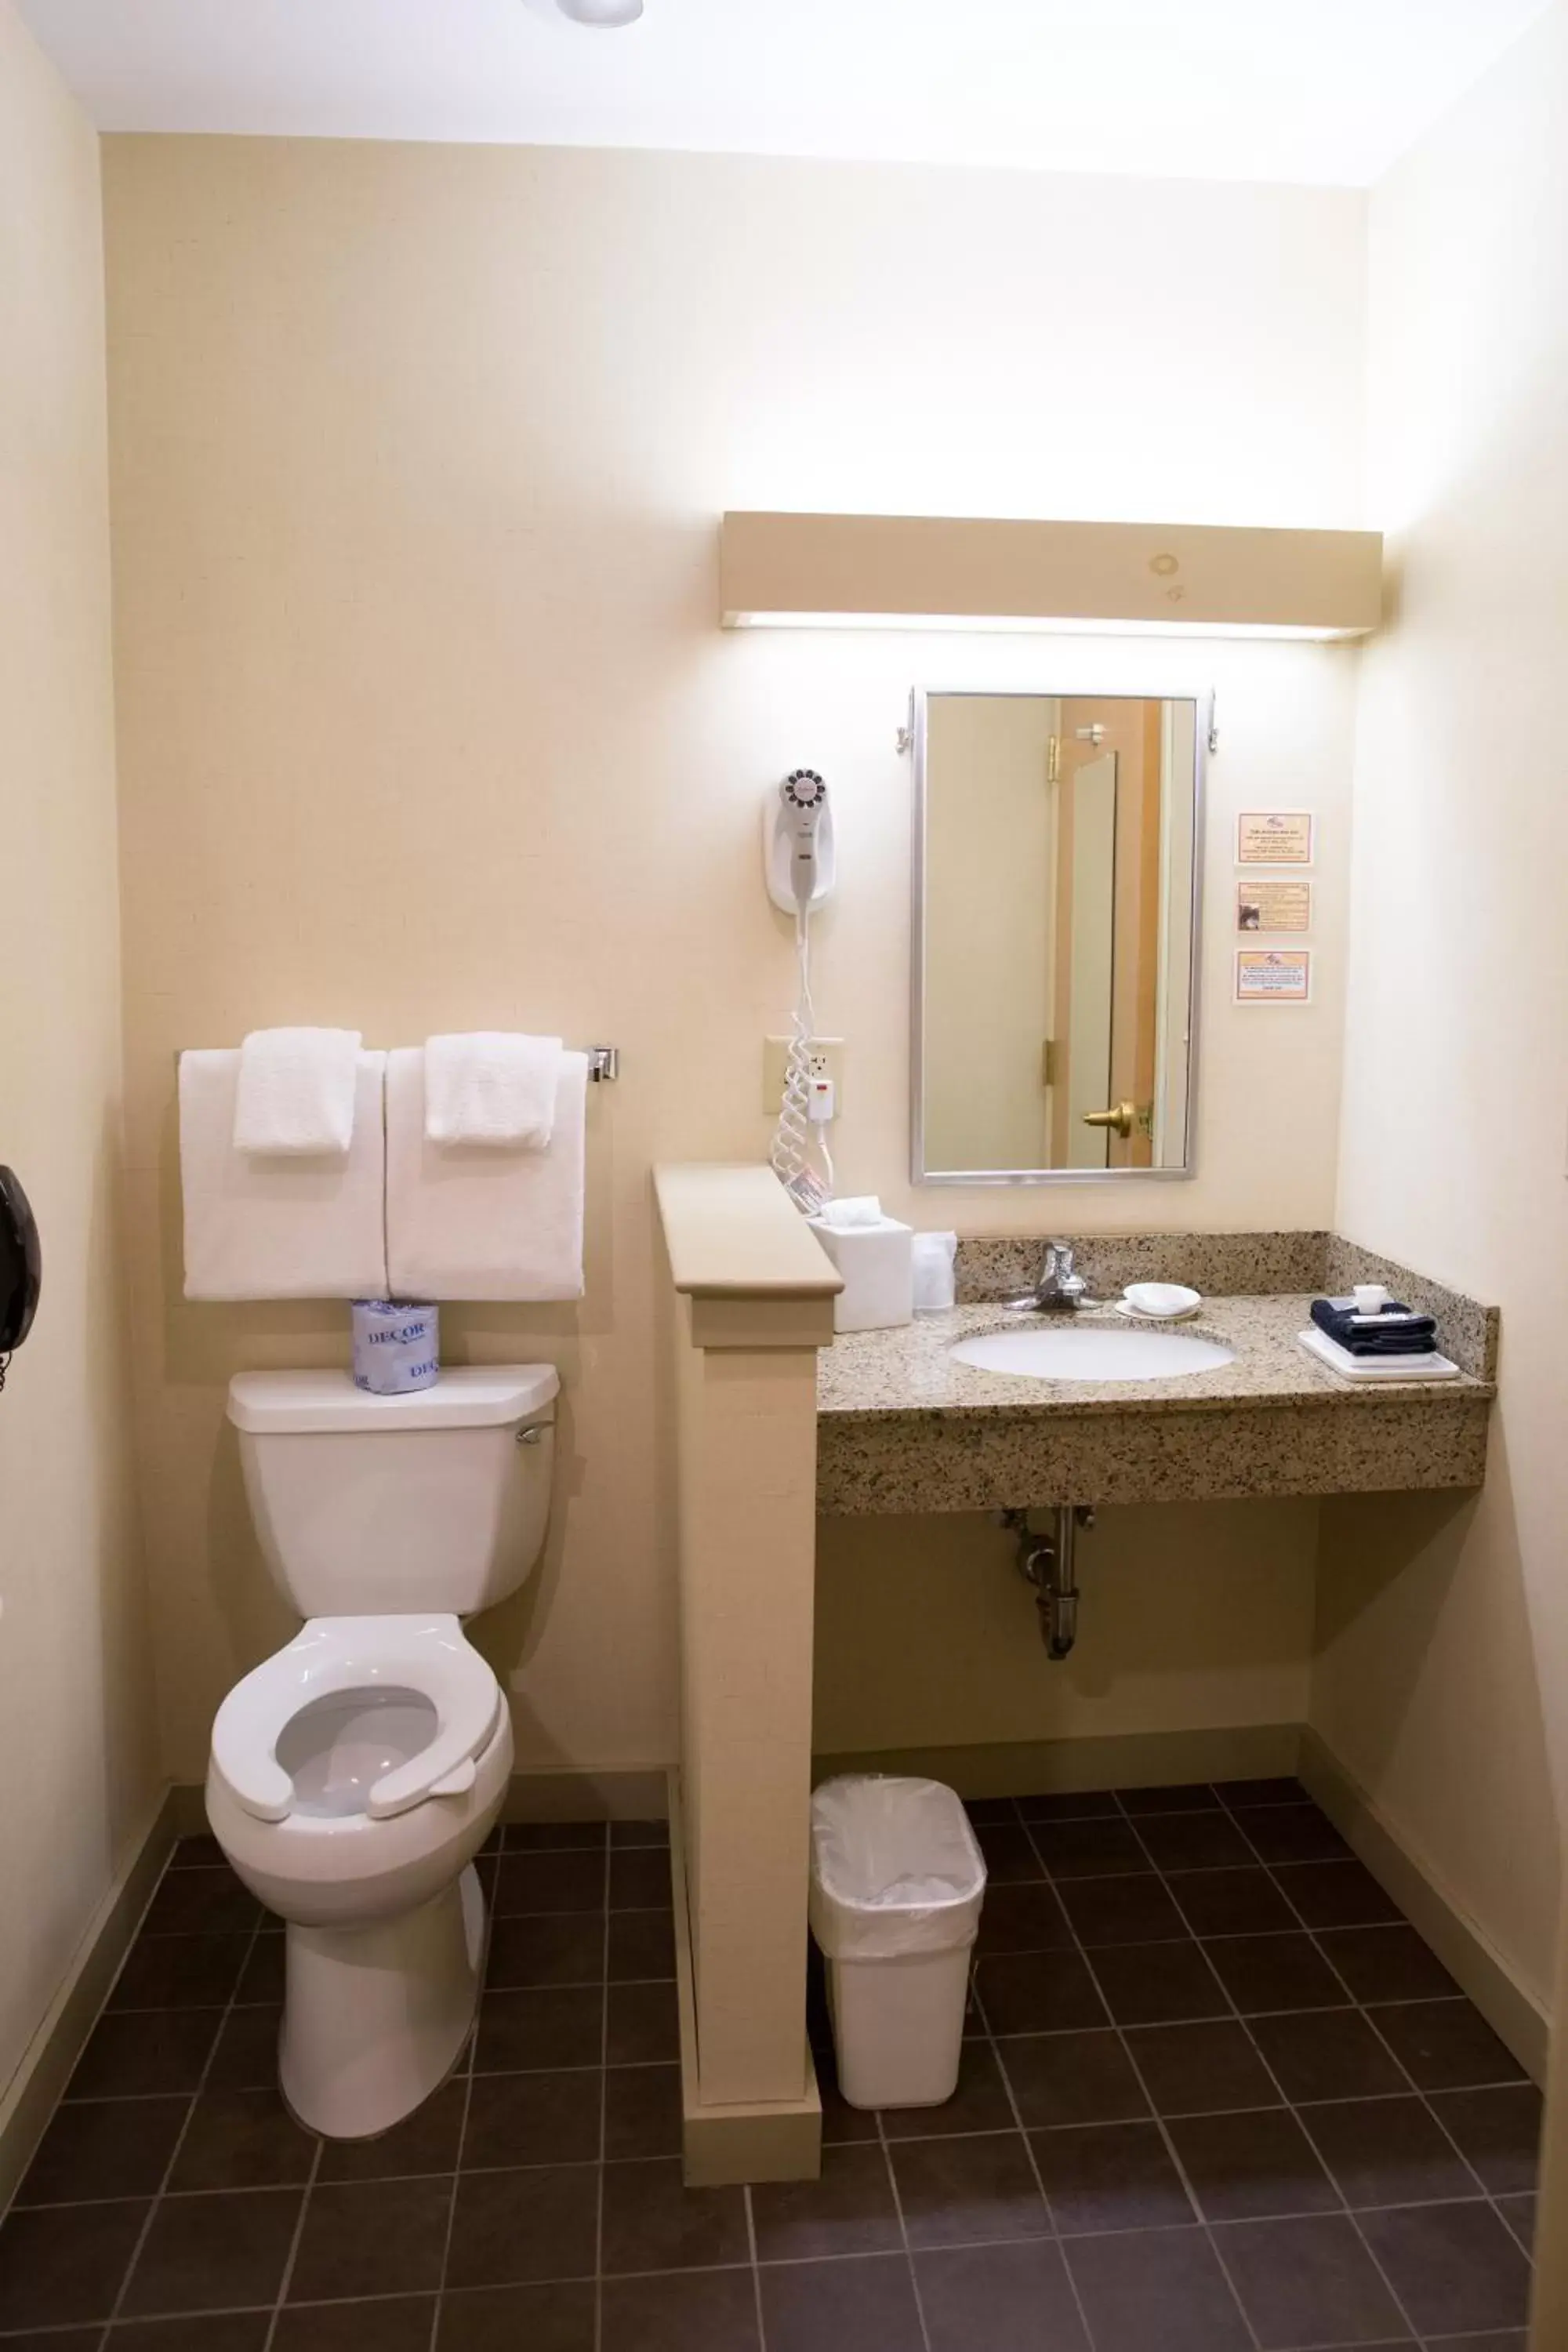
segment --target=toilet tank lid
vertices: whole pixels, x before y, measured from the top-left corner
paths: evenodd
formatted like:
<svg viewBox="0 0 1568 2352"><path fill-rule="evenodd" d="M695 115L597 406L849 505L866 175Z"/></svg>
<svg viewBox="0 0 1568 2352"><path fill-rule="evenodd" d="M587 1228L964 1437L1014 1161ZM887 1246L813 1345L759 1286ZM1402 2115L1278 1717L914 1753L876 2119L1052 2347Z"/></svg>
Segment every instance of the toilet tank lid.
<svg viewBox="0 0 1568 2352"><path fill-rule="evenodd" d="M271 1434L312 1432L400 1433L444 1428L493 1426L520 1423L542 1412L559 1392L559 1377L553 1365L536 1364L454 1368L443 1371L435 1387L395 1396L373 1395L356 1389L347 1370L325 1370L241 1372L229 1381L228 1419L241 1431Z"/></svg>

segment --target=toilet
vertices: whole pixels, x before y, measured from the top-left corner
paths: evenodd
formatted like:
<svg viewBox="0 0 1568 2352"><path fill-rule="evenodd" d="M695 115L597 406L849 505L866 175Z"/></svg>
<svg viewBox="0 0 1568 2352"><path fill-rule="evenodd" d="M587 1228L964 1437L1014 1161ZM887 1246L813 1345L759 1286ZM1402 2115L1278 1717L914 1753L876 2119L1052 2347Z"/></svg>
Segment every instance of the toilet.
<svg viewBox="0 0 1568 2352"><path fill-rule="evenodd" d="M272 1579L306 1622L299 1634L231 1689L214 1722L205 1799L211 1828L238 1875L286 1925L286 1993L279 2057L282 2092L299 2120L330 2137L356 2138L388 2130L440 2085L465 2045L481 1983L484 1908L474 1857L500 1812L514 1757L509 1708L492 1671L467 1640L460 1622L519 1589L538 1561L548 1514L558 1375L548 1364L451 1370L431 1389L393 1397L362 1393L342 1370L245 1372L231 1380L228 1400L251 1513Z"/></svg>

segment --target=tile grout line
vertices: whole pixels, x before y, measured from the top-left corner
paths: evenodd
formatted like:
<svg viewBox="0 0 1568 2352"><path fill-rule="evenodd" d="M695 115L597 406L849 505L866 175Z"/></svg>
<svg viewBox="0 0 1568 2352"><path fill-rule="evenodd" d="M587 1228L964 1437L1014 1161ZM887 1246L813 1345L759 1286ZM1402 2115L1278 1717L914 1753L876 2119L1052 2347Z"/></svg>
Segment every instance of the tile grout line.
<svg viewBox="0 0 1568 2352"><path fill-rule="evenodd" d="M304 2233L311 2199L322 2160L325 2141L318 2135L310 2170L260 2352L270 2352L291 2283Z"/></svg>
<svg viewBox="0 0 1568 2352"><path fill-rule="evenodd" d="M752 2198L752 2184L742 2184L743 2204L746 2221L748 2249L757 2333L758 2352L766 2352L766 2335Z"/></svg>
<svg viewBox="0 0 1568 2352"><path fill-rule="evenodd" d="M468 2063L463 2071L462 2107L451 2179L451 2194L432 2312L428 2352L436 2352L440 2331L458 2202L460 2189L477 2053L480 2010L484 2000L494 1914L493 1896L486 1905L475 2011L465 2046ZM497 1850L495 1881L499 1885L500 1850ZM384 2176L387 2179L433 2177L428 2175ZM481 1897L485 1892L483 1875L479 1874ZM456 2076L456 2066L447 2081ZM477 1866L478 1855L469 1866Z"/></svg>
<svg viewBox="0 0 1568 2352"><path fill-rule="evenodd" d="M881 2109L875 2111L879 2143L891 2195L909 2279L914 2301L922 2352L931 2352L931 2341L924 2313L920 2286L894 2166L889 2146ZM962 2063L962 2040L960 2057Z"/></svg>

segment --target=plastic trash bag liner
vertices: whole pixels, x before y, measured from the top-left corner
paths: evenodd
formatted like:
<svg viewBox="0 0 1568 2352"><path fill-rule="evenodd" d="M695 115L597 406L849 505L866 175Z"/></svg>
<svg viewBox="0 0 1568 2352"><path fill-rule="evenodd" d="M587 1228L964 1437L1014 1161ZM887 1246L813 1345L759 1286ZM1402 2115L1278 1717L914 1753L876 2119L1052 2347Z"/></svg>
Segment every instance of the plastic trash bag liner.
<svg viewBox="0 0 1568 2352"><path fill-rule="evenodd" d="M824 1782L812 1795L812 1860L809 1913L812 1932L826 1956L837 1959L894 1958L952 1948L971 1942L976 1933L985 1883L985 1865L962 1803L952 1790L929 1779L857 1774Z"/></svg>

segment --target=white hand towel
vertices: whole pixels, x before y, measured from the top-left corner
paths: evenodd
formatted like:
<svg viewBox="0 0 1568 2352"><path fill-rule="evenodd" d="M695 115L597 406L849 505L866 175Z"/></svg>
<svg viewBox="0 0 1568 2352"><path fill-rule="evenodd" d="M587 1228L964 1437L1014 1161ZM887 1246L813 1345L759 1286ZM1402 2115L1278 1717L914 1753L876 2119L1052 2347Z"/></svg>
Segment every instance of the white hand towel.
<svg viewBox="0 0 1568 2352"><path fill-rule="evenodd" d="M179 1066L180 1147L184 1215L184 1295L191 1299L322 1298L385 1296L384 1053L361 1053L357 1058L352 1141L346 1155L252 1157L233 1149L241 1054L230 1050L185 1052Z"/></svg>
<svg viewBox="0 0 1568 2352"><path fill-rule="evenodd" d="M392 1051L387 1070L387 1203L388 1273L393 1295L432 1299L559 1301L582 1297L586 1055L569 1051L561 1055L550 1148L543 1152L437 1145L426 1134L426 1055L419 1047Z"/></svg>
<svg viewBox="0 0 1568 2352"><path fill-rule="evenodd" d="M241 1044L233 1131L233 1147L238 1152L260 1155L348 1155L353 1139L361 1033L331 1028L284 1027L249 1033Z"/></svg>
<svg viewBox="0 0 1568 2352"><path fill-rule="evenodd" d="M430 1036L425 1045L426 1135L435 1144L544 1150L550 1146L563 1048L560 1037L537 1037L517 1033L483 1032Z"/></svg>

